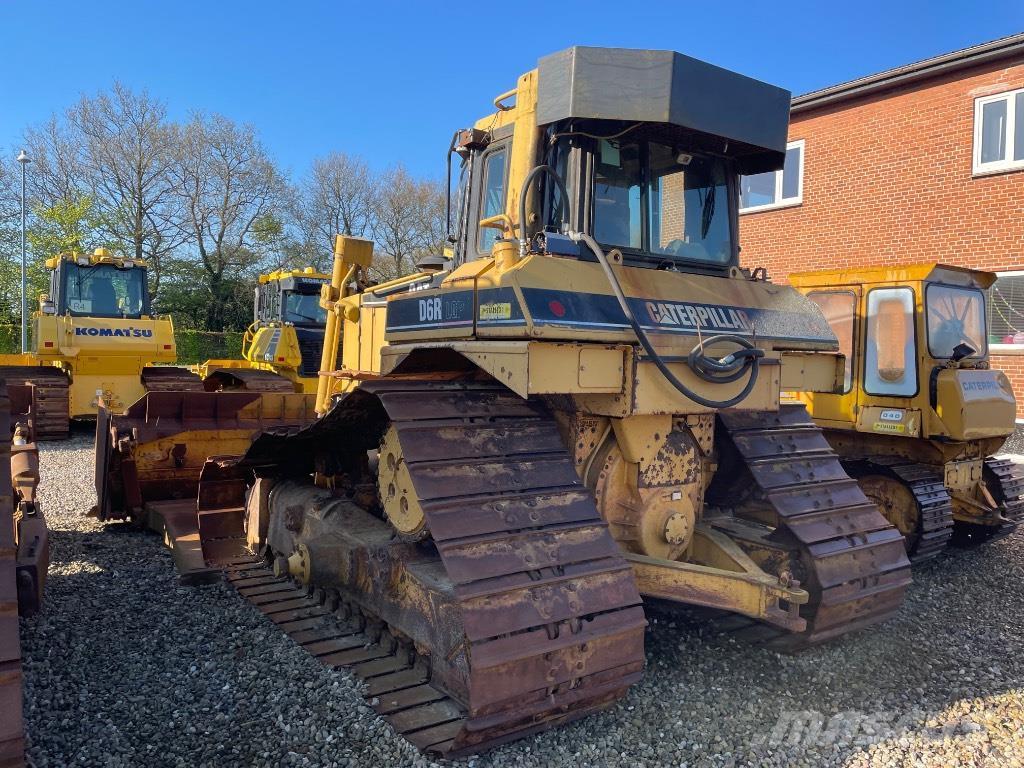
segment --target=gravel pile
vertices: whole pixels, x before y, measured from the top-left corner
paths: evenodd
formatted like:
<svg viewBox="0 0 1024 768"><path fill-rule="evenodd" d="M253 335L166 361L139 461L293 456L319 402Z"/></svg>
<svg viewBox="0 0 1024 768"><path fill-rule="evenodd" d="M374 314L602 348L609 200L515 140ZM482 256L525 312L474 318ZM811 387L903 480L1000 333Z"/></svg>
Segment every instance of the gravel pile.
<svg viewBox="0 0 1024 768"><path fill-rule="evenodd" d="M608 711L563 728L457 763L475 766L630 766L845 765L849 766L1024 765L1024 546L1019 534L985 548L957 553L918 570L903 613L883 627L795 657L747 647L709 631L691 614L650 616L647 675L625 700ZM325 669L302 652L224 584L198 589L179 587L169 556L155 536L104 526L82 515L93 504L91 439L81 434L68 443L43 446L41 495L52 531L52 561L45 614L22 623L30 754L34 766L431 766L370 711L347 674Z"/></svg>

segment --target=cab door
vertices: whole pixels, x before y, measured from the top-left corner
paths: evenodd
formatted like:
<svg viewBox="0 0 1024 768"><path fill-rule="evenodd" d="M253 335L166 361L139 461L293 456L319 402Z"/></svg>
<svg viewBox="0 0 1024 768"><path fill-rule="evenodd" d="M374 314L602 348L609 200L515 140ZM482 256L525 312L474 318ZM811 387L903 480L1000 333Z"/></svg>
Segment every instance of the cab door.
<svg viewBox="0 0 1024 768"><path fill-rule="evenodd" d="M921 412L915 405L915 399L921 391L917 313L918 301L916 285L873 285L867 289L863 301L863 370L860 376L856 426L858 431L912 438L920 434Z"/></svg>
<svg viewBox="0 0 1024 768"><path fill-rule="evenodd" d="M860 374L858 362L861 358L860 348L863 335L858 310L861 306L862 290L860 286L838 286L813 290L806 294L808 298L818 305L839 341L839 351L845 358L844 378L841 392L832 394L822 393L803 393L801 397L813 417L823 426L851 429L855 423L858 397L857 379Z"/></svg>

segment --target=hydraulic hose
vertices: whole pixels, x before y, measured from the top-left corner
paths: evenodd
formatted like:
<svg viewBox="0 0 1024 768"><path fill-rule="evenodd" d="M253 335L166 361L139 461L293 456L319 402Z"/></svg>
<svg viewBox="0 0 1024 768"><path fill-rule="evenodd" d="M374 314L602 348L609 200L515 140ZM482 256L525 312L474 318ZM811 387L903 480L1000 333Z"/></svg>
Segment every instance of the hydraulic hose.
<svg viewBox="0 0 1024 768"><path fill-rule="evenodd" d="M694 347L687 358L687 364L698 377L710 383L721 384L737 381L746 373L748 377L746 384L741 392L729 399L720 401L708 399L693 391L677 378L654 348L629 306L617 277L612 269L602 248L592 237L584 233L574 232L568 234L575 241L585 243L596 256L610 284L620 306L641 346L663 375L676 390L689 399L707 408L720 409L732 407L743 401L751 392L758 378L760 358L764 357L764 351L756 347L746 338L731 334L713 336ZM738 350L718 359L706 356L703 346L730 341L738 346Z"/></svg>
<svg viewBox="0 0 1024 768"><path fill-rule="evenodd" d="M534 167L527 175L522 186L519 201L520 258L525 258L528 252L529 245L528 230L526 216L527 204L527 197L530 186L535 177L541 173L548 173L556 183L560 192L563 203L563 210L568 200L567 190L564 182L555 169L548 165L540 165Z"/></svg>

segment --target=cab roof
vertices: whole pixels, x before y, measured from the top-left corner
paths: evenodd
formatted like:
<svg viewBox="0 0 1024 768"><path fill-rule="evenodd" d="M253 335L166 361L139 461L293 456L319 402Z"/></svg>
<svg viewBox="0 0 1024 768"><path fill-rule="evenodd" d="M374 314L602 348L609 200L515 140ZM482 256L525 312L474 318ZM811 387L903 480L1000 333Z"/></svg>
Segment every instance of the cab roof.
<svg viewBox="0 0 1024 768"><path fill-rule="evenodd" d="M316 271L311 267L300 268L289 270L276 270L268 274L260 274L257 281L261 284L274 282L293 277L300 277L329 280L331 279L331 275L322 273Z"/></svg>
<svg viewBox="0 0 1024 768"><path fill-rule="evenodd" d="M77 251L65 252L47 259L45 264L48 269L56 269L62 260L79 264L83 266L95 266L103 264L109 264L121 268L147 267L146 262L133 258L127 258L122 255L115 255L107 248L97 248L90 254Z"/></svg>
<svg viewBox="0 0 1024 768"><path fill-rule="evenodd" d="M788 275L789 284L799 288L830 287L866 284L919 282L924 281L986 289L995 281L996 275L991 272L933 262L900 265L836 270L825 270L794 272Z"/></svg>

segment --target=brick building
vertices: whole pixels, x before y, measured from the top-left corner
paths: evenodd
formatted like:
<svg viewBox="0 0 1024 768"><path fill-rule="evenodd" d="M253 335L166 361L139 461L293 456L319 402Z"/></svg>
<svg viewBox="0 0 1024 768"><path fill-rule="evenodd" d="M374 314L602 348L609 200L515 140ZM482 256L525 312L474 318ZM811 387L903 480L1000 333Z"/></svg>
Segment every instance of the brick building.
<svg viewBox="0 0 1024 768"><path fill-rule="evenodd" d="M742 180L740 228L743 264L766 267L774 280L783 282L790 271L933 261L994 271L1000 275L988 296L989 339L993 365L1008 372L1018 395L1018 418L1024 418L1024 34L1019 34L793 98L785 170Z"/></svg>

